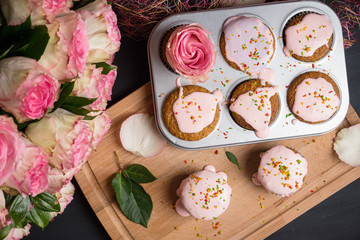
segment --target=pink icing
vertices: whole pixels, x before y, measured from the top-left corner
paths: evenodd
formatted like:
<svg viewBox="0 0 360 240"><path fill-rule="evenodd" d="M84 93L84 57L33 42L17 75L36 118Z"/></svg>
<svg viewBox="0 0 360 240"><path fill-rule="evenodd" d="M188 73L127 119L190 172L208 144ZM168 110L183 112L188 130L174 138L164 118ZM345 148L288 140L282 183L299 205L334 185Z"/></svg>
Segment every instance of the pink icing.
<svg viewBox="0 0 360 240"><path fill-rule="evenodd" d="M279 145L272 148L266 152L262 155L260 164L258 170L257 174L257 179L264 187L264 188L273 193L282 197L291 195L299 189L303 184L303 179L307 173L307 163L306 159L299 154L295 153L291 150L281 145Z"/></svg>
<svg viewBox="0 0 360 240"><path fill-rule="evenodd" d="M271 84L275 81L275 72L274 70L270 68L267 68L263 70L259 75L259 79L261 80L261 84L264 85L265 85L267 81L270 85Z"/></svg>
<svg viewBox="0 0 360 240"><path fill-rule="evenodd" d="M258 180L258 174L256 171L252 176L252 182L257 186L262 186L261 182Z"/></svg>
<svg viewBox="0 0 360 240"><path fill-rule="evenodd" d="M286 45L284 48L284 52L287 57L293 54L306 57L312 56L317 49L326 44L327 44L333 32L333 26L326 15L321 15L313 13L305 15L299 24L288 27L285 31L285 37Z"/></svg>
<svg viewBox="0 0 360 240"><path fill-rule="evenodd" d="M192 83L203 82L207 81L208 77L208 74L215 63L215 53L214 46L209 37L209 33L199 24L191 24L183 26L177 27L170 37L166 45L166 52L165 52L167 60L171 67L179 74L183 77L189 79Z"/></svg>
<svg viewBox="0 0 360 240"><path fill-rule="evenodd" d="M274 38L271 32L265 24L260 19L253 17L235 16L237 17L232 17L226 20L223 27L223 31L225 36L225 50L227 59L235 63L241 70L246 72L251 76L257 75L265 69L267 64L269 63L274 52Z"/></svg>
<svg viewBox="0 0 360 240"><path fill-rule="evenodd" d="M214 91L212 94L208 93L200 92L194 92L186 96L183 96L183 89L181 86L178 98L173 105L173 111L180 131L186 133L194 133L199 132L207 126L213 122L217 107L217 104L222 101L223 97L222 93L218 91Z"/></svg>
<svg viewBox="0 0 360 240"><path fill-rule="evenodd" d="M221 172L216 173L215 167L207 165L202 171L193 173L187 178L183 180L177 192L179 198L176 204L176 210L179 215L183 216L187 216L191 215L198 219L211 220L217 217L225 211L230 202L231 189L227 182L227 177L225 173Z"/></svg>
<svg viewBox="0 0 360 240"><path fill-rule="evenodd" d="M256 136L260 138L266 138L269 134L269 125L272 112L270 100L271 96L275 95L278 91L278 86L273 87L269 87L257 88L255 92L251 91L245 93L239 96L230 106L230 110L236 113L241 116L244 120L254 128Z"/></svg>
<svg viewBox="0 0 360 240"><path fill-rule="evenodd" d="M312 78L305 79L297 86L295 96L294 104L292 110L292 112L296 114L300 117L306 121L313 122L324 121L328 119L337 111L340 101L334 90L332 85L323 78L312 79Z"/></svg>

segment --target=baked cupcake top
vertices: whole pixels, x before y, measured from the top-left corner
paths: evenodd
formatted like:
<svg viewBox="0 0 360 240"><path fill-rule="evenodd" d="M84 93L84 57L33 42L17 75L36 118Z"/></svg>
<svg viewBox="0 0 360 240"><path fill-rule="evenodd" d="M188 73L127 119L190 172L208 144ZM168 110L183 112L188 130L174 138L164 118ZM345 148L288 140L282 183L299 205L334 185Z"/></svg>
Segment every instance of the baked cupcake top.
<svg viewBox="0 0 360 240"><path fill-rule="evenodd" d="M260 138L264 138L268 136L270 131L269 127L272 111L271 107L270 98L275 95L278 91L278 86L273 86L271 87L259 87L254 90L256 91L249 91L238 96L234 102L229 107L230 111L234 112L241 116L249 125L255 129L255 134Z"/></svg>
<svg viewBox="0 0 360 240"><path fill-rule="evenodd" d="M283 197L288 196L292 194L298 190L303 184L303 179L307 173L307 163L306 159L299 154L294 152L293 150L281 145L279 145L274 147L267 151L260 154L261 161L258 170L257 175L253 179L255 185L257 181L266 189L271 192L275 194Z"/></svg>
<svg viewBox="0 0 360 240"><path fill-rule="evenodd" d="M178 126L180 131L186 133L194 133L199 132L214 121L214 119L217 107L217 104L223 100L223 96L221 92L215 90L213 93L199 92L193 92L188 95L184 96L183 93L183 87L180 87L179 95L178 99L174 102L173 107L173 112Z"/></svg>
<svg viewBox="0 0 360 240"><path fill-rule="evenodd" d="M172 32L166 44L165 55L167 61L171 68L181 76L190 80L194 85L198 82L204 82L208 80L208 74L215 63L215 53L214 46L209 37L210 33L199 24L195 23L176 27Z"/></svg>
<svg viewBox="0 0 360 240"><path fill-rule="evenodd" d="M294 101L292 108L292 112L294 113L305 121L315 123L324 121L330 118L338 109L340 102L340 100L335 91L332 84L323 78L320 77L315 79L313 78L307 78L302 81L299 85L297 85L295 94Z"/></svg>
<svg viewBox="0 0 360 240"><path fill-rule="evenodd" d="M227 175L223 172L216 172L215 167L208 165L201 171L195 172L185 179L182 182L180 186L177 190L177 194L179 198L176 203L176 212L182 216L187 216L191 215L198 219L211 220L216 218L224 212L228 206L230 202L231 189L227 182Z"/></svg>
<svg viewBox="0 0 360 240"><path fill-rule="evenodd" d="M258 18L254 17L234 16L236 17L231 17L226 20L223 26L223 31L225 43L225 52L224 54L226 59L236 64L240 70L245 72L251 76L255 76L264 70L272 58L275 49L274 44L275 40L273 35L269 28Z"/></svg>
<svg viewBox="0 0 360 240"><path fill-rule="evenodd" d="M284 52L286 56L291 56L293 53L299 56L308 57L313 56L317 49L329 43L333 33L333 26L327 16L314 13L307 14L298 22L295 25L287 27L285 31L285 43Z"/></svg>

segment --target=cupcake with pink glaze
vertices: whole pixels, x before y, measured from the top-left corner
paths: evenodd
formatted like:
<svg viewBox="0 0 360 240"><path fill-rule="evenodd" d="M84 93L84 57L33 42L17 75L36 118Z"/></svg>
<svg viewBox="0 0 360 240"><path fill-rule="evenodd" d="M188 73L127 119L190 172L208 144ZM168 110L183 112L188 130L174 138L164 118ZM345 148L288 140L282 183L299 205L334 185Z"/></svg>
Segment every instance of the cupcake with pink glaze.
<svg viewBox="0 0 360 240"><path fill-rule="evenodd" d="M164 103L162 111L163 120L166 127L171 134L180 139L188 141L198 141L208 136L215 130L220 118L220 111L219 104L223 99L224 97L221 92L216 90L211 93L210 91L200 86L194 85L188 85L186 86L177 86L180 87L168 95Z"/></svg>
<svg viewBox="0 0 360 240"><path fill-rule="evenodd" d="M268 191L278 196L283 197L289 196L293 194L302 187L304 178L307 173L307 160L296 151L287 147L280 145L278 145L265 152L262 152L260 155L261 161L257 172L253 176L253 181L256 185L261 186L261 185Z"/></svg>
<svg viewBox="0 0 360 240"><path fill-rule="evenodd" d="M216 172L215 166L206 165L203 170L190 174L187 178L183 180L180 186L177 190L177 194L179 198L176 203L176 212L180 215L185 217L190 215L198 219L211 220L218 217L226 210L230 203L231 189L227 182L227 175L223 172Z"/></svg>
<svg viewBox="0 0 360 240"><path fill-rule="evenodd" d="M333 26L331 22L327 16L315 13L301 13L290 20L284 32L284 40L285 46L283 50L286 56L291 56L298 60L306 62L311 62L316 61L320 59L326 55L331 49L331 45L333 40Z"/></svg>
<svg viewBox="0 0 360 240"><path fill-rule="evenodd" d="M215 63L215 52L213 43L209 37L210 33L199 24L195 23L176 27L174 30L171 30L166 34L164 43L162 47L162 55L167 65L182 77L189 79L191 83L195 84L198 82L206 82L209 78L208 74Z"/></svg>
<svg viewBox="0 0 360 240"><path fill-rule="evenodd" d="M317 124L326 121L336 113L340 104L340 92L338 87L334 80L327 74L320 72L310 71L312 72L306 72L296 77L288 87L287 100L290 109L295 117L301 121L310 124Z"/></svg>

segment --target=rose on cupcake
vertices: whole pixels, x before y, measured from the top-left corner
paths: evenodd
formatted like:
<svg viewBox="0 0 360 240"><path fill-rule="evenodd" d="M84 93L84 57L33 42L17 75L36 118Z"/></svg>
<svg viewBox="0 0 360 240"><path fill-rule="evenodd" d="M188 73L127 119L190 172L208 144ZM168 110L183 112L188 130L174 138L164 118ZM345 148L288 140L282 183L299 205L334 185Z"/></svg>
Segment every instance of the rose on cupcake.
<svg viewBox="0 0 360 240"><path fill-rule="evenodd" d="M165 47L164 53L167 61L171 68L181 76L188 79L193 83L208 81L208 74L215 63L215 55L214 46L209 37L210 33L199 24L194 23L178 27L173 31L171 33L164 47Z"/></svg>

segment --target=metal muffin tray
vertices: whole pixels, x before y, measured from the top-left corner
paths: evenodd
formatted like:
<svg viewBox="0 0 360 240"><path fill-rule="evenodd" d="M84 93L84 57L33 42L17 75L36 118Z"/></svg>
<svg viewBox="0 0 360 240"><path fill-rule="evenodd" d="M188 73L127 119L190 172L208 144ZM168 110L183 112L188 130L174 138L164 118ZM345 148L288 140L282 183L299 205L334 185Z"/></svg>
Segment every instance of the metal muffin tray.
<svg viewBox="0 0 360 240"><path fill-rule="evenodd" d="M161 21L153 30L148 40L148 55L156 123L160 132L170 143L179 148L187 150L194 150L223 147L237 145L305 137L327 133L337 127L345 118L349 104L349 96L341 24L336 14L325 4L315 1L293 1L289 2L280 2L244 7L226 8L178 14L170 16ZM253 131L242 128L233 120L227 105L220 105L220 120L215 130L207 137L198 141L186 141L173 136L167 129L162 118L162 110L164 102L169 94L177 88L176 81L179 75L169 70L161 60L160 51L162 36L171 28L178 25L193 23L199 23L211 33L210 37L214 43L216 55L216 61L214 66L207 82L197 84L211 91L220 90L228 101L234 88L242 82L251 79L248 75L231 67L224 59L220 51L220 39L223 24L227 18L238 15L255 16L262 20L272 31L276 40L275 52L272 60L267 67L275 70L275 80L273 85L279 85L279 109L276 119L270 126L270 135L265 138L258 138ZM328 120L319 124L309 124L299 121L292 125L293 116L287 104L287 87L297 76L308 71L320 71L329 74L336 83L340 91L340 105L338 111ZM320 60L311 63L301 62L291 57L286 57L283 51L284 44L282 38L285 25L292 17L302 12L314 12L327 15L334 27L333 41L330 52ZM182 77L180 85L191 85L190 81Z"/></svg>

